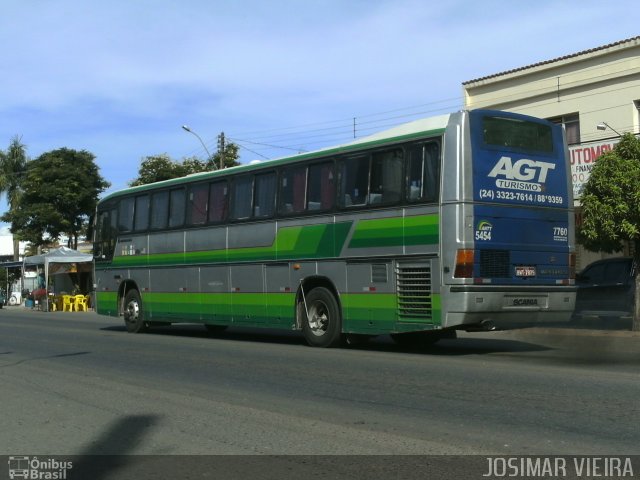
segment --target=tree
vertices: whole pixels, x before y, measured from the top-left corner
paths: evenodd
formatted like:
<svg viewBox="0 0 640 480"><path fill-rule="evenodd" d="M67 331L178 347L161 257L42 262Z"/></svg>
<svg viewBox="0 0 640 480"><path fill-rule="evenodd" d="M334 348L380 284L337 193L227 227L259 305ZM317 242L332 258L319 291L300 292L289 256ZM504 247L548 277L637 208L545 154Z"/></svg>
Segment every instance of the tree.
<svg viewBox="0 0 640 480"><path fill-rule="evenodd" d="M25 145L21 143L21 138L16 134L12 139L6 152L0 150L0 194L6 194L9 212L15 211L18 207L20 197L22 192L20 187L20 183L25 172L28 161ZM14 261L19 260L19 237L15 234L13 239Z"/></svg>
<svg viewBox="0 0 640 480"><path fill-rule="evenodd" d="M223 155L223 168L227 168L239 165L241 164L238 162L239 154L239 146L234 143L227 143L224 147L224 151L222 154L219 149L207 162L207 170L214 170L220 166L220 159Z"/></svg>
<svg viewBox="0 0 640 480"><path fill-rule="evenodd" d="M99 175L99 170L94 161L95 156L84 150L80 151L62 148L44 154L28 163L21 185L23 192L17 209L4 215L1 220L12 222L11 232L37 246L41 246L64 235L68 238L68 245L73 248L77 248L78 238L88 222L89 217L94 213L99 194L110 185Z"/></svg>
<svg viewBox="0 0 640 480"><path fill-rule="evenodd" d="M138 177L129 183L130 186L135 186L167 180L187 175L185 167L181 164L174 161L166 154L146 156L142 161L138 173Z"/></svg>
<svg viewBox="0 0 640 480"><path fill-rule="evenodd" d="M220 164L220 152L218 152L206 161L203 161L195 157L184 158L181 162L172 160L168 154L163 154L148 156L143 158L138 171L138 177L129 183L130 186L137 186L180 177L195 173L216 170ZM224 163L225 168L238 165L238 151L239 147L235 144L231 143L225 146L224 155Z"/></svg>
<svg viewBox="0 0 640 480"><path fill-rule="evenodd" d="M581 199L583 210L583 222L578 232L579 237L584 245L591 250L611 253L622 250L625 242L629 242L632 247L636 271L640 266L640 140L627 132L613 149L601 155L592 170L583 192ZM640 331L640 273L635 278L635 306L632 330Z"/></svg>

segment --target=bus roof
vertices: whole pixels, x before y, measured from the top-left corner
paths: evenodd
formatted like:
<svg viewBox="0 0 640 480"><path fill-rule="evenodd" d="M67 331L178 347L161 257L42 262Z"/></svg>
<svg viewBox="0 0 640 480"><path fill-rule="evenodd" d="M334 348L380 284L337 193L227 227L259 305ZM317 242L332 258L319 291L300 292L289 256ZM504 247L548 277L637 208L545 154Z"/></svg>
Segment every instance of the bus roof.
<svg viewBox="0 0 640 480"><path fill-rule="evenodd" d="M382 145L389 143L393 143L429 135L435 135L443 133L449 121L450 114L443 115L416 120L364 137L360 138L348 143L285 157L236 166L219 170L195 173L186 176L123 189L112 193L100 200L102 202L122 195L191 182L195 180L205 180L210 178L223 177L229 174L272 168L281 165L314 158L319 158L335 154L349 152Z"/></svg>

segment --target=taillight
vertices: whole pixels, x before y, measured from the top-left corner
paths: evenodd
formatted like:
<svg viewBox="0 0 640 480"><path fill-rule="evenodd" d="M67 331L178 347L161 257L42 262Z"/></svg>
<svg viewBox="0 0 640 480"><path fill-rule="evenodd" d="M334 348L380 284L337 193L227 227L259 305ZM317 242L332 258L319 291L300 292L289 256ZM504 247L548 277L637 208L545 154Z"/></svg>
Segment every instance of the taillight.
<svg viewBox="0 0 640 480"><path fill-rule="evenodd" d="M474 249L457 249L456 260L454 276L456 278L473 278L474 256Z"/></svg>

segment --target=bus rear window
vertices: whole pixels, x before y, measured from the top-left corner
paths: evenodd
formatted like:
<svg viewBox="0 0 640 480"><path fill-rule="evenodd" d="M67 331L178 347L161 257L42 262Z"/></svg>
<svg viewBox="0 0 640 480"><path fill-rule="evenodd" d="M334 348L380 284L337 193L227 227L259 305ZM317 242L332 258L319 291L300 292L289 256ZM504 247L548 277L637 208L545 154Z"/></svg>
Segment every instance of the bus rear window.
<svg viewBox="0 0 640 480"><path fill-rule="evenodd" d="M553 152L553 138L551 126L540 123L519 119L503 117L489 116L483 117L483 140L485 145L490 146L512 148L527 151L531 151L549 153Z"/></svg>

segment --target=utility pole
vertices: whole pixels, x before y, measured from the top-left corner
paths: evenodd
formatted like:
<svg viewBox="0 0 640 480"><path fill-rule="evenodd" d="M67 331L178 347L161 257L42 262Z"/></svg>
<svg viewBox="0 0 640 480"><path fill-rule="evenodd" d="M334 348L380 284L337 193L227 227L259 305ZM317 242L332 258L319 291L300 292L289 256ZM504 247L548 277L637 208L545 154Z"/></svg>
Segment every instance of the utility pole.
<svg viewBox="0 0 640 480"><path fill-rule="evenodd" d="M225 145L225 136L224 132L221 132L218 137L218 150L220 157L220 169L224 169Z"/></svg>

